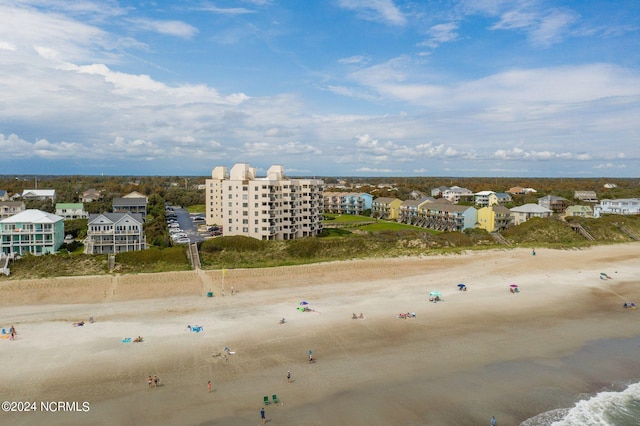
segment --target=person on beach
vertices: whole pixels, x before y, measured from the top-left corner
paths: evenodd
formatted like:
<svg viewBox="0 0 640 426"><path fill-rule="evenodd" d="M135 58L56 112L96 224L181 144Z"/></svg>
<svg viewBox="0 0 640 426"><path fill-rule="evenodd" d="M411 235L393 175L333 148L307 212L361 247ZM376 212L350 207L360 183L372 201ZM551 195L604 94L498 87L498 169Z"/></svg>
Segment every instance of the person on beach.
<svg viewBox="0 0 640 426"><path fill-rule="evenodd" d="M153 376L154 387L158 387L159 383L159 377L156 375Z"/></svg>
<svg viewBox="0 0 640 426"><path fill-rule="evenodd" d="M212 384L210 380L209 380L207 385L208 389L208 393L211 393L212 389Z"/></svg>
<svg viewBox="0 0 640 426"><path fill-rule="evenodd" d="M153 379L151 375L149 375L148 378L148 385L149 389L151 388L153 383Z"/></svg>
<svg viewBox="0 0 640 426"><path fill-rule="evenodd" d="M497 424L496 418L493 416L492 415L491 422L491 426L496 426Z"/></svg>
<svg viewBox="0 0 640 426"><path fill-rule="evenodd" d="M261 408L260 412L261 420L261 424L265 424L266 420L265 409L263 408Z"/></svg>
<svg viewBox="0 0 640 426"><path fill-rule="evenodd" d="M290 371L288 371L287 376L287 380L290 385L291 382L291 375Z"/></svg>

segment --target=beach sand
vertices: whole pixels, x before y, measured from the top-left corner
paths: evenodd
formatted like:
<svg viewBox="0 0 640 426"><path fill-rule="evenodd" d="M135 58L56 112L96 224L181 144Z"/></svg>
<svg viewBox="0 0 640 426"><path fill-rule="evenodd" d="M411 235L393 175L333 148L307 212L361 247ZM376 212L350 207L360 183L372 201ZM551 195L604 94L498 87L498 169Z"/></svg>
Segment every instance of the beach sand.
<svg viewBox="0 0 640 426"><path fill-rule="evenodd" d="M268 425L484 425L495 415L500 426L515 425L543 411L572 406L579 394L597 391L618 381L640 378L640 310L622 309L625 301L640 303L640 243L575 250L537 249L535 257L526 249L479 251L447 256L367 260L253 270L204 271L107 277L58 278L49 280L10 281L0 279L0 326L8 330L13 323L18 331L18 340L0 339L0 396L7 401L36 402L37 412L0 412L1 425L236 425L259 424L263 397L276 394L281 402L265 406ZM70 405L56 412L42 412L41 402L61 402ZM148 389L147 376L158 375L162 380L157 388ZM444 302L428 302L429 291L441 291ZM143 343L121 343L121 338L143 336ZM307 301L312 312L298 312L300 301ZM415 312L415 318L398 319L398 313ZM189 331L187 325L203 326L201 333ZM519 285L518 295L508 291L511 283ZM365 319L352 320L352 314L363 312ZM458 291L458 283L465 283L469 291ZM312 350L316 362L308 362L308 350ZM223 357L225 346L235 353ZM292 383L287 383L287 371L291 371ZM71 325L84 319L82 328ZM603 271L612 279L600 279Z"/></svg>

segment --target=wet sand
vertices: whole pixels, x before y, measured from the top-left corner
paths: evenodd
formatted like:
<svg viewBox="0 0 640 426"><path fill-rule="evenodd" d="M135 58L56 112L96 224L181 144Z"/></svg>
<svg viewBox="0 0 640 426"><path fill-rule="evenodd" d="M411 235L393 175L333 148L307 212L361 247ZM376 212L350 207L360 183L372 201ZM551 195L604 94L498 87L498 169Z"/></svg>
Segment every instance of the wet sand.
<svg viewBox="0 0 640 426"><path fill-rule="evenodd" d="M577 394L596 391L618 380L640 378L637 344L640 338L640 310L622 309L624 301L640 302L640 243L568 251L539 249L536 256L523 249L488 251L436 257L367 260L260 270L213 271L114 277L95 277L17 282L0 280L0 327L17 326L18 341L0 340L0 394L8 401L55 401L89 403L89 412L0 413L1 424L182 425L257 425L264 396L277 395L281 403L265 406L269 425L307 424L316 425L486 425L493 414L501 425L515 425L543 411L572 405ZM432 304L426 297L433 289L442 292L444 301ZM146 377L158 374L162 385L149 390ZM121 343L122 337L144 336L144 343ZM314 311L302 313L296 309L304 299ZM93 316L96 322L73 328L73 323ZM510 283L518 283L520 294L509 293ZM416 318L398 319L400 313L415 312ZM186 326L203 325L201 333L190 332ZM312 349L317 362L307 361L308 349ZM458 291L457 283L466 283L468 292ZM352 314L363 312L365 319L352 320ZM236 354L222 357L225 345ZM213 392L207 392L207 380L213 382ZM292 372L292 384L287 383L287 370ZM612 279L599 279L602 271ZM204 297L212 290L216 297Z"/></svg>

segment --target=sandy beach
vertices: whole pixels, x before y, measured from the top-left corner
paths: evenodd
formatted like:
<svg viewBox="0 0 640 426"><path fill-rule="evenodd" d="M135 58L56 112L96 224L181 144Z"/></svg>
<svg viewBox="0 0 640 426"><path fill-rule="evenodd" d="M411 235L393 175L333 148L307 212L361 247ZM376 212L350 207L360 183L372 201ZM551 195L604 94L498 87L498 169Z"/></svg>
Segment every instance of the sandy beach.
<svg viewBox="0 0 640 426"><path fill-rule="evenodd" d="M279 402L265 406L267 425L487 425L494 415L500 426L517 424L543 411L572 406L579 394L594 392L620 381L640 378L640 310L623 309L623 302L640 303L640 243L575 250L537 249L535 257L526 249L479 251L447 256L367 260L253 270L199 271L124 276L59 278L47 280L12 281L0 278L0 327L16 326L17 340L0 339L0 392L3 401L36 402L36 412L0 412L0 425L258 425L264 396L277 395ZM40 402L72 403L57 412L42 412ZM429 291L440 291L444 300L434 304L427 299ZM149 389L148 375L159 375L160 386ZM143 343L123 343L122 338L143 336ZM309 313L297 310L301 301L308 301ZM400 319L398 313L416 313L414 318ZM518 284L519 294L510 293L509 284ZM199 333L188 330L187 325L203 327ZM458 283L465 283L469 291L458 291ZM364 319L352 320L352 314L364 313ZM308 351L312 350L316 362L308 361ZM85 320L84 326L74 327L72 323Z"/></svg>

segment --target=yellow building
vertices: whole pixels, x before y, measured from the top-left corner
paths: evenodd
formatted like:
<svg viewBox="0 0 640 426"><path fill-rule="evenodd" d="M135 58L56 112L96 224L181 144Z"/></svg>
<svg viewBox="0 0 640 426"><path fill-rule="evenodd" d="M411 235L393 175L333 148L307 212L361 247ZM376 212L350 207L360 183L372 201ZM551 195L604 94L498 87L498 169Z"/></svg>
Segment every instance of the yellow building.
<svg viewBox="0 0 640 426"><path fill-rule="evenodd" d="M493 206L480 208L478 211L478 226L488 232L494 232L506 229L512 224L512 218L511 211L503 206L495 205Z"/></svg>
<svg viewBox="0 0 640 426"><path fill-rule="evenodd" d="M381 218L379 219L395 220L399 218L400 214L400 209L402 204L402 200L396 198L384 197L380 197L373 200L372 205L372 217Z"/></svg>

